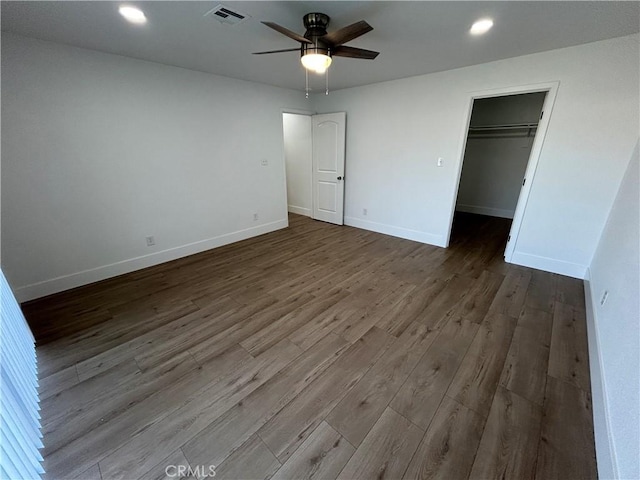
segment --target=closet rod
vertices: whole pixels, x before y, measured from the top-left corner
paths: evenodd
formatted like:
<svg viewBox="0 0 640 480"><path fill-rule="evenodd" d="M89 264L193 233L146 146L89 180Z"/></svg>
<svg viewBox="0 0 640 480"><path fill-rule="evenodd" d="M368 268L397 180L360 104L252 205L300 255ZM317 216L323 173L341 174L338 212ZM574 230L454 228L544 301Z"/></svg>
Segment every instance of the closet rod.
<svg viewBox="0 0 640 480"><path fill-rule="evenodd" d="M498 130L503 130L526 129L531 129L539 127L537 123L527 123L525 124L513 124L491 125L486 125L470 126L469 130L477 131Z"/></svg>

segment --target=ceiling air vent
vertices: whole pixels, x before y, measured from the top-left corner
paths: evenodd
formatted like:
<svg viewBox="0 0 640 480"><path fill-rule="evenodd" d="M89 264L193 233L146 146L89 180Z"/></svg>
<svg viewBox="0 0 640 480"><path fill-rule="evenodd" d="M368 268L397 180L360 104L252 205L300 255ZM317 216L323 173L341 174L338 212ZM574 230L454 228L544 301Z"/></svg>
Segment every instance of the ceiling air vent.
<svg viewBox="0 0 640 480"><path fill-rule="evenodd" d="M223 5L218 5L213 9L204 14L205 17L213 18L217 20L222 23L233 25L240 23L250 16L230 8Z"/></svg>

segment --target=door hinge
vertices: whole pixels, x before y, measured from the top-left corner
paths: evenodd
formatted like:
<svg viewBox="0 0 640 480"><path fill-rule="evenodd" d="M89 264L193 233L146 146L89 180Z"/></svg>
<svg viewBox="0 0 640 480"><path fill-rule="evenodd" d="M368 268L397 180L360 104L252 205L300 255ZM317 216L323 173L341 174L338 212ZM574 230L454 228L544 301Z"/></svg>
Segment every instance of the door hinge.
<svg viewBox="0 0 640 480"><path fill-rule="evenodd" d="M511 238L511 235L509 235L507 241L508 242L510 242Z"/></svg>
<svg viewBox="0 0 640 480"><path fill-rule="evenodd" d="M524 186L526 182L526 178L524 178L523 181L522 186Z"/></svg>
<svg viewBox="0 0 640 480"><path fill-rule="evenodd" d="M540 119L542 119L544 114L544 111L542 111L540 117Z"/></svg>

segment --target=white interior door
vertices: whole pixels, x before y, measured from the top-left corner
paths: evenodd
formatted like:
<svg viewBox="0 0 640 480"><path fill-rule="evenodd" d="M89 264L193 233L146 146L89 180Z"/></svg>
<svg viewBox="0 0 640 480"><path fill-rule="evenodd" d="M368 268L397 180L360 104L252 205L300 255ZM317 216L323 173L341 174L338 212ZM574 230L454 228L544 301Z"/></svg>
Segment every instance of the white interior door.
<svg viewBox="0 0 640 480"><path fill-rule="evenodd" d="M344 180L345 146L346 112L316 115L312 116L312 183L313 205L313 218L319 220L341 225L343 224L344 208Z"/></svg>

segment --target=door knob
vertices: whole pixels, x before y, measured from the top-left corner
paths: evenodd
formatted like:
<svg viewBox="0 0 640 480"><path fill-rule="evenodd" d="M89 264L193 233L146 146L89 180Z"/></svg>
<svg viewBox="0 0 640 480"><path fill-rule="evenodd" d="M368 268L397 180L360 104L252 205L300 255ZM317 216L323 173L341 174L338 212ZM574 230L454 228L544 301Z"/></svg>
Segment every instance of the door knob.
<svg viewBox="0 0 640 480"><path fill-rule="evenodd" d="M337 179L338 180L342 180L342 176L338 176Z"/></svg>

